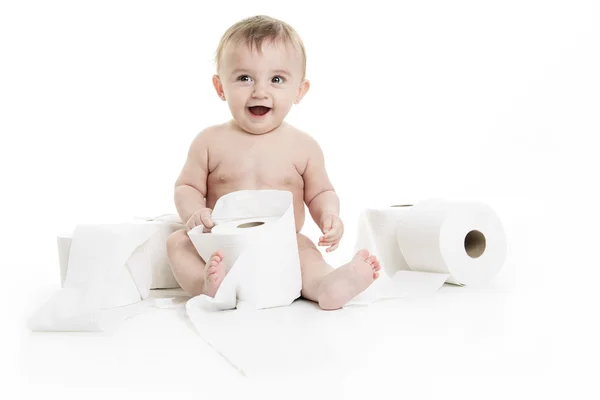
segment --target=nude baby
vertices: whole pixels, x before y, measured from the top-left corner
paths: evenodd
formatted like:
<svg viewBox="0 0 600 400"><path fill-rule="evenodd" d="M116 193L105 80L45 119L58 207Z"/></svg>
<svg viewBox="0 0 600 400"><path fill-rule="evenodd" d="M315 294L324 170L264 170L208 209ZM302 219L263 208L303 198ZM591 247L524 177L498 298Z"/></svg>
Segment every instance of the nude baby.
<svg viewBox="0 0 600 400"><path fill-rule="evenodd" d="M178 214L186 224L186 228L172 234L167 241L167 251L174 276L184 291L194 296L202 294L214 297L226 273L222 261L228 256L219 250L206 261L200 257L186 233L201 224L207 232L214 226L211 216L212 209L219 198L228 193L241 190L278 189L293 193L295 219L302 278L302 297L315 302L323 309L331 310L340 308L379 278L380 262L366 250L361 250L346 264L335 269L326 263L316 245L307 237L300 233L305 221L305 203L311 216L322 232L317 245L327 247L326 251L335 251L345 231L339 215L339 199L327 174L322 150L313 138L284 121L292 106L303 98L309 88L309 81L305 78L306 58L303 43L292 27L286 23L266 16L256 16L241 21L233 25L223 36L216 55L217 73L212 79L219 99L227 103L232 116L230 121L204 129L192 141L183 167L175 185L174 199Z"/></svg>

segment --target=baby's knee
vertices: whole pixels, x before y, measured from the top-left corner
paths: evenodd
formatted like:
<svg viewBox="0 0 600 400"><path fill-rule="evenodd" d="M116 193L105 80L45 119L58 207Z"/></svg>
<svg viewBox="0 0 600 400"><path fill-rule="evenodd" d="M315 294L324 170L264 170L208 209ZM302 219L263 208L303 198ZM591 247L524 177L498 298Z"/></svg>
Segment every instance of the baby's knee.
<svg viewBox="0 0 600 400"><path fill-rule="evenodd" d="M317 249L316 245L306 236L302 234L298 233L297 236L297 241L299 250L308 249Z"/></svg>
<svg viewBox="0 0 600 400"><path fill-rule="evenodd" d="M182 229L172 233L168 238L166 243L168 256L171 257L171 255L185 247L186 243L190 240L187 234L186 229Z"/></svg>

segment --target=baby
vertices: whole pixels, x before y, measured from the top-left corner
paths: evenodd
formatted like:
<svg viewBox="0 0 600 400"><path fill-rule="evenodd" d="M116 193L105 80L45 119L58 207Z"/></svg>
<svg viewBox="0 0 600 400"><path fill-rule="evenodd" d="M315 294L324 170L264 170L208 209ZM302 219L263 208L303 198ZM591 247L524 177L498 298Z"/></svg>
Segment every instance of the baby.
<svg viewBox="0 0 600 400"><path fill-rule="evenodd" d="M323 233L318 242L319 246L327 246L326 251L334 251L338 246L344 232L344 226L339 216L339 199L325 169L324 156L318 143L309 135L283 121L293 105L299 103L309 89L309 81L305 78L306 58L304 44L293 28L286 23L267 16L255 16L238 22L229 28L222 37L216 54L217 74L213 76L213 85L220 99L227 102L232 116L231 121L204 129L192 141L185 163L175 185L174 200L179 215L187 227L174 233L168 238L167 249L174 276L184 291L194 296L202 294L214 297L226 273L222 261L228 255L219 250L208 260L201 259L187 235L190 229L202 225L206 233L214 226L211 216L212 209L219 198L228 193L240 190L276 189L292 192L294 201L294 211L302 279L302 297L318 303L323 310L339 309L379 278L380 262L366 250L361 250L346 264L336 269L327 264L315 244L300 232L304 224L306 204L311 216Z"/></svg>

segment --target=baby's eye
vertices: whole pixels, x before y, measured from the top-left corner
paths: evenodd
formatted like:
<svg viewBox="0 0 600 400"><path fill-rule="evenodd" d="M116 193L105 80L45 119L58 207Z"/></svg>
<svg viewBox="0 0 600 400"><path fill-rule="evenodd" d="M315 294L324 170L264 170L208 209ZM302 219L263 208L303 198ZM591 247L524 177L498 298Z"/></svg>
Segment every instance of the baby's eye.
<svg viewBox="0 0 600 400"><path fill-rule="evenodd" d="M285 79L283 77L279 76L274 76L272 79L272 83L284 83L285 81Z"/></svg>
<svg viewBox="0 0 600 400"><path fill-rule="evenodd" d="M244 82L249 82L251 81L251 77L247 75L242 75L238 77L238 80Z"/></svg>

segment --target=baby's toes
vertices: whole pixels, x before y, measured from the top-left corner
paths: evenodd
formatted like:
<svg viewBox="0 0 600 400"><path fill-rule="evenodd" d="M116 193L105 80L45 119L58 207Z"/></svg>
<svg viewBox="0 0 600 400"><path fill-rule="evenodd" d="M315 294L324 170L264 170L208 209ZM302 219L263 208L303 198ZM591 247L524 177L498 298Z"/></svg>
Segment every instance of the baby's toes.
<svg viewBox="0 0 600 400"><path fill-rule="evenodd" d="M374 265L377 261L376 257L373 254L366 259L366 261L369 265L374 266Z"/></svg>
<svg viewBox="0 0 600 400"><path fill-rule="evenodd" d="M373 265L373 270L375 271L379 271L381 268L380 262L377 259Z"/></svg>
<svg viewBox="0 0 600 400"><path fill-rule="evenodd" d="M357 254L357 256L366 261L368 259L369 255L369 251L365 249L361 249Z"/></svg>

